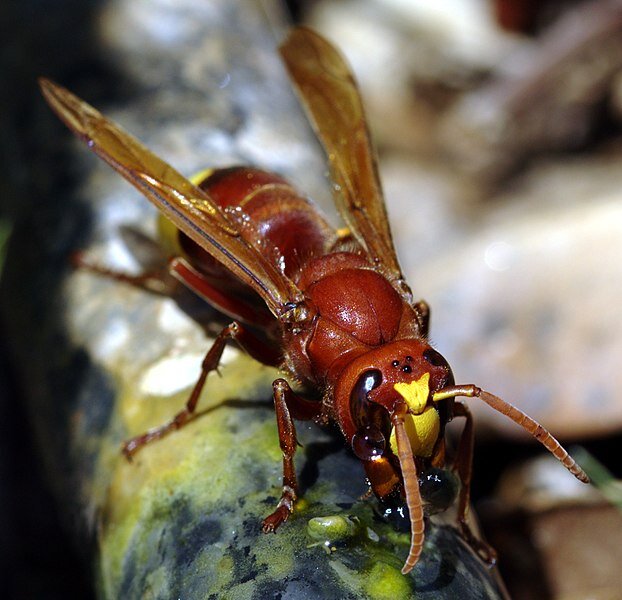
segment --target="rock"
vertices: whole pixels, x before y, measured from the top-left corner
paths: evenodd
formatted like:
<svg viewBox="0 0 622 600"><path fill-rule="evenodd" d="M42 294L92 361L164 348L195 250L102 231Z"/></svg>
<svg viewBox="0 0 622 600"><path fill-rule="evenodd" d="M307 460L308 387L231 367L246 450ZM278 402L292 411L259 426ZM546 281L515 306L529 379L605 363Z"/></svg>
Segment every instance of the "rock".
<svg viewBox="0 0 622 600"><path fill-rule="evenodd" d="M107 597L137 597L149 589L154 597L221 598L264 598L269 595L294 599L339 597L348 598L407 598L500 597L486 568L470 551L452 528L439 524L428 524L428 541L423 558L408 578L399 573L408 549L409 532L398 532L377 517L373 502L360 500L366 489L361 467L355 458L344 450L340 439L320 431L316 426L298 425L302 445L297 460L304 496L292 517L273 536L260 533L260 522L276 505L280 475L280 458L273 411L264 399L269 397L266 384L274 373L259 370L247 359L239 356L223 368L223 378L210 388L208 405L193 425L140 452L131 466L119 458L116 445L111 445L101 471L112 478L105 499L101 535L102 573ZM121 417L132 414L131 429L140 431L170 415L170 407L183 401L184 392L168 399L137 398L134 390L121 393ZM318 535L317 520L355 523L345 533ZM143 404L158 404L151 411Z"/></svg>

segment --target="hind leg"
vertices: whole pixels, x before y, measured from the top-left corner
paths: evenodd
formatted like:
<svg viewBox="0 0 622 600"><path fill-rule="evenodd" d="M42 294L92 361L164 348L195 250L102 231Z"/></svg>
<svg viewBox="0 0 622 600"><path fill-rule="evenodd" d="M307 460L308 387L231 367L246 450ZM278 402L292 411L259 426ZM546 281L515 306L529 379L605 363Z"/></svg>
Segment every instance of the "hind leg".
<svg viewBox="0 0 622 600"><path fill-rule="evenodd" d="M250 332L239 323L234 321L224 328L216 338L204 358L201 367L201 372L187 401L184 409L177 413L172 419L160 426L152 429L125 442L122 447L122 452L130 462L134 454L144 446L153 441L161 438L174 430L180 429L194 418L197 404L209 373L217 369L225 347L228 340L234 340L253 357L262 357L262 362L269 364L278 360L276 351Z"/></svg>

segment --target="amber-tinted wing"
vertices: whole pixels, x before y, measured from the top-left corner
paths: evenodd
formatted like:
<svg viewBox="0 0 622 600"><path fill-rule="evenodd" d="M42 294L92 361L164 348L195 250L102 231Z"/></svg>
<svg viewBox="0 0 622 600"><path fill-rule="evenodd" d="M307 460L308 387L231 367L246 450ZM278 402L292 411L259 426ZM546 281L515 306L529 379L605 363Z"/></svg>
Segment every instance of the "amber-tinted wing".
<svg viewBox="0 0 622 600"><path fill-rule="evenodd" d="M367 251L372 259L379 262L396 278L403 279L393 244L375 161L360 94L350 68L340 53L325 39L313 31L305 28L295 28L280 48L280 52L312 124L327 153L335 186L337 207L354 235Z"/></svg>
<svg viewBox="0 0 622 600"><path fill-rule="evenodd" d="M300 293L296 286L240 236L237 226L214 202L208 195L151 152L132 136L107 119L91 106L60 86L46 79L41 79L40 84L44 97L61 119L87 144L89 148L110 165L158 207L175 225L259 294L266 302L271 311L278 316L286 312L288 303L300 301Z"/></svg>

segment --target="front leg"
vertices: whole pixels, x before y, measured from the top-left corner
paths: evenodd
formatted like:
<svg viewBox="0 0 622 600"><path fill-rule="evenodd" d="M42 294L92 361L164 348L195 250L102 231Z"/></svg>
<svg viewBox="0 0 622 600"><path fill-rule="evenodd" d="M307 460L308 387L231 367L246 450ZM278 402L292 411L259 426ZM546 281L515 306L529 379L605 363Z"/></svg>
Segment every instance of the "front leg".
<svg viewBox="0 0 622 600"><path fill-rule="evenodd" d="M470 504L470 494L474 445L474 431L472 414L466 405L457 401L454 405L454 416L460 416L465 418L465 425L459 441L454 467L461 482L457 514L458 523L463 537L475 552L489 565L495 565L497 558L496 551L489 545L477 537L470 528L468 521L468 512Z"/></svg>
<svg viewBox="0 0 622 600"><path fill-rule="evenodd" d="M294 463L294 457L298 444L295 426L290 412L301 413L300 408L308 407L310 402L296 395L284 379L279 378L273 382L273 394L280 446L283 454L283 484L281 497L275 511L263 520L262 529L264 533L275 532L280 525L287 520L294 507L298 494L298 485Z"/></svg>

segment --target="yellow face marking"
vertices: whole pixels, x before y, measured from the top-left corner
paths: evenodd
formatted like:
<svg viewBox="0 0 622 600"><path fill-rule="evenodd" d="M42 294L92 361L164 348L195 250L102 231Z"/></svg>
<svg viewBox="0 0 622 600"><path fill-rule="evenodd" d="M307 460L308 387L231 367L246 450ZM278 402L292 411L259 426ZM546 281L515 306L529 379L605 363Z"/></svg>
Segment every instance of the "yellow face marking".
<svg viewBox="0 0 622 600"><path fill-rule="evenodd" d="M434 407L428 407L420 414L416 415L406 414L404 421L404 425L406 433L409 439L413 455L420 457L429 457L432 453L440 432L440 418L438 413ZM392 429L390 440L391 449L397 456L397 445L395 429Z"/></svg>
<svg viewBox="0 0 622 600"><path fill-rule="evenodd" d="M423 412L426 405L429 394L429 379L430 375L426 372L421 376L419 380L408 383L398 383L394 384L394 388L402 397L406 402L410 410L418 416Z"/></svg>

